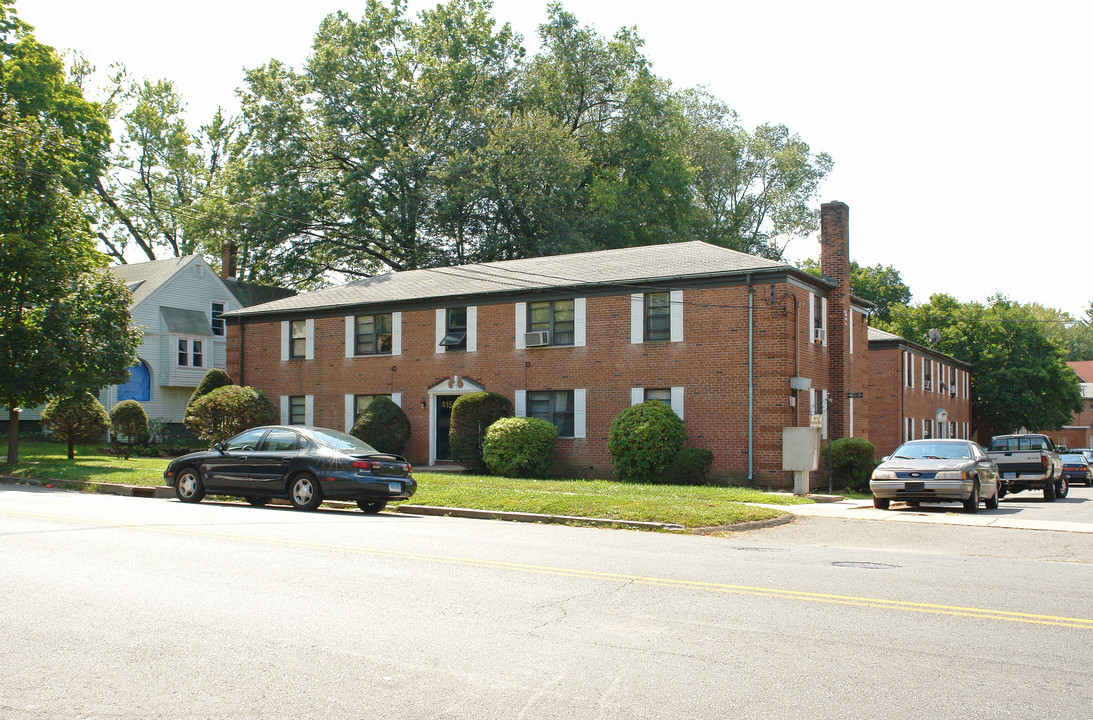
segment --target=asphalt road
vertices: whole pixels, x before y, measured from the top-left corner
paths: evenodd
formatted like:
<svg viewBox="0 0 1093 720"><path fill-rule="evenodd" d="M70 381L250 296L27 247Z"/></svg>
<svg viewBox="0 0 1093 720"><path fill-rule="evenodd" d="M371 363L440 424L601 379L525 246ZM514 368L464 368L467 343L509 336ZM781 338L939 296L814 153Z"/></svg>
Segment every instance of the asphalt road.
<svg viewBox="0 0 1093 720"><path fill-rule="evenodd" d="M0 719L210 718L1087 718L1093 703L1093 537L1086 534L807 517L794 524L725 538L337 511L304 514L285 509L112 497L0 484Z"/></svg>

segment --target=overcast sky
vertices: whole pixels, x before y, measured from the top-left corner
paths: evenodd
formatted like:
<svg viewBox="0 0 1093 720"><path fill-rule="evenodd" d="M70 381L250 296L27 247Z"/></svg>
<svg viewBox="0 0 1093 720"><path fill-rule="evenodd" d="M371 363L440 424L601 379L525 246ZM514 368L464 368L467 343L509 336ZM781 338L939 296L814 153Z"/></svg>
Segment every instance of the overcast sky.
<svg viewBox="0 0 1093 720"><path fill-rule="evenodd" d="M762 122L782 123L834 159L835 169L821 186L818 201L840 200L850 206L851 257L863 264L895 265L920 303L937 291L980 302L998 291L1019 302L1039 302L1082 318L1093 297L1089 205L1093 192L1093 152L1087 132L1092 111L1089 46L1093 4L1087 1L923 0L913 3L837 0L764 0L742 3L725 0L569 0L564 7L606 36L625 26L636 26L655 73L681 88L702 85L736 109L749 129ZM339 8L359 18L365 3L329 0L191 0L182 4L134 0L17 0L16 12L33 26L40 42L80 50L100 68L122 61L135 76L173 79L189 105L192 121L205 122L218 105L233 111L244 70L276 58L298 68L305 61L320 19ZM537 26L546 19L546 1L495 0L494 16L523 36L529 52L537 48ZM819 256L817 239L793 240L786 253L789 260ZM436 3L412 1L414 12Z"/></svg>

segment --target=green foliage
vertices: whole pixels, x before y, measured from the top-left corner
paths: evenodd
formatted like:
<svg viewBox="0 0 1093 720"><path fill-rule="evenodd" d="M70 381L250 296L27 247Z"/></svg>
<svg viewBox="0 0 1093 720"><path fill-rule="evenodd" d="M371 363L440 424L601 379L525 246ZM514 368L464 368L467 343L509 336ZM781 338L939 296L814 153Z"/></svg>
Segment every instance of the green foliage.
<svg viewBox="0 0 1093 720"><path fill-rule="evenodd" d="M148 419L144 409L136 400L123 400L115 405L110 412L110 421L114 433L118 438L125 437L127 442L121 447L126 459L130 457L134 441L144 441L148 434Z"/></svg>
<svg viewBox="0 0 1093 720"><path fill-rule="evenodd" d="M279 415L262 390L247 386L228 385L213 390L196 401L188 409L183 423L200 438L210 444L222 441L252 427L275 424Z"/></svg>
<svg viewBox="0 0 1093 720"><path fill-rule="evenodd" d="M213 368L206 372L190 397L187 406L187 412L197 399L220 387L228 386L232 384L232 379L224 370L217 368Z"/></svg>
<svg viewBox="0 0 1093 720"><path fill-rule="evenodd" d="M1032 430L1053 430L1071 422L1072 417L1083 405L1076 375L1065 362L1063 350L1051 340L1040 319L1027 307L1018 305L1001 296L992 297L987 306L976 302L962 303L948 295L934 294L928 303L911 307L897 306L893 308L891 321L882 328L915 342L924 343L929 329L938 329L942 337L935 349L971 364L972 411L982 436L1006 433L1022 427Z"/></svg>
<svg viewBox="0 0 1093 720"><path fill-rule="evenodd" d="M482 452L485 465L491 474L519 478L544 478L550 475L553 453L557 438L557 428L553 424L537 418L506 417L496 421L487 429L483 444Z"/></svg>
<svg viewBox="0 0 1093 720"><path fill-rule="evenodd" d="M452 459L463 464L468 470L477 471L486 470L482 455L482 444L487 428L498 419L512 415L512 402L505 396L491 392L479 392L465 394L457 398L452 408L449 438Z"/></svg>
<svg viewBox="0 0 1093 720"><path fill-rule="evenodd" d="M98 399L89 392L83 391L71 396L53 398L42 411L41 422L58 440L67 443L69 460L74 458L74 444L98 441L111 427L110 419L105 409Z"/></svg>
<svg viewBox="0 0 1093 720"><path fill-rule="evenodd" d="M714 458L713 453L707 449L699 448L683 448L670 462L664 473L664 482L669 484L684 485L697 485L706 484L707 474Z"/></svg>
<svg viewBox="0 0 1093 720"><path fill-rule="evenodd" d="M412 430L410 422L405 412L389 398L381 396L372 401L354 424L350 434L362 440L382 452L401 455L411 435Z"/></svg>
<svg viewBox="0 0 1093 720"><path fill-rule="evenodd" d="M851 289L853 294L876 305L875 325L882 324L890 320L892 308L896 306L906 306L911 300L912 295L910 289L903 281L898 271L892 266L860 266L856 261L851 261ZM807 259L799 263L799 268L820 277L820 263L813 259Z"/></svg>
<svg viewBox="0 0 1093 720"><path fill-rule="evenodd" d="M686 431L683 422L671 408L657 401L647 401L624 409L613 420L610 431L608 446L612 464L619 479L624 481L653 482L661 481L670 463L680 452L686 439Z"/></svg>
<svg viewBox="0 0 1093 720"><path fill-rule="evenodd" d="M875 449L871 443L861 438L840 438L824 446L823 451L823 459L824 467L830 467L833 480L853 492L868 492L871 473L876 466Z"/></svg>

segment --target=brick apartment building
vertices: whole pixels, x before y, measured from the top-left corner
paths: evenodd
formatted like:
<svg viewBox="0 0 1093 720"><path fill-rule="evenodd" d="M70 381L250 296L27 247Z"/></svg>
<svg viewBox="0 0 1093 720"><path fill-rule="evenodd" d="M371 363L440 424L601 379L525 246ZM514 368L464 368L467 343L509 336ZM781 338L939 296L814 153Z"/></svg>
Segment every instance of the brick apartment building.
<svg viewBox="0 0 1093 720"><path fill-rule="evenodd" d="M1081 411L1075 413L1071 423L1060 430L1048 432L1058 444L1071 448L1093 448L1093 361L1073 361L1067 363L1077 374L1079 381L1079 386L1082 396L1083 407Z"/></svg>
<svg viewBox="0 0 1093 720"><path fill-rule="evenodd" d="M512 398L517 415L541 417L560 427L554 468L569 476L610 476L607 442L612 419L625 407L649 398L669 404L685 420L690 444L714 452L713 476L765 486L791 486L791 476L782 470L782 427L809 425L811 415L822 415L824 437L898 437L903 417L887 399L875 404L873 395L898 393L904 371L889 367L887 384L872 364L868 328L870 304L850 296L848 207L835 201L822 206L821 279L789 265L696 241L442 268L396 272L229 313L228 371L238 383L261 387L281 409L282 421L347 429L375 395L387 395L406 411L414 431L405 455L418 466L447 459L451 404L461 394L487 389ZM916 421L930 419L943 396L904 402ZM949 415L959 433L967 434L966 396L945 396L956 403ZM950 359L909 343L906 352L964 371Z"/></svg>

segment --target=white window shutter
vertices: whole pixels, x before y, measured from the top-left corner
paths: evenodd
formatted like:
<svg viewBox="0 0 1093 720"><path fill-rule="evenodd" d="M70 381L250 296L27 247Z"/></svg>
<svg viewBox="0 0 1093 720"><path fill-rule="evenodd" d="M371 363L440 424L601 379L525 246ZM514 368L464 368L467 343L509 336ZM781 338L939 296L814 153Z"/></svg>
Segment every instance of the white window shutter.
<svg viewBox="0 0 1093 720"><path fill-rule="evenodd" d="M671 407L680 419L684 419L684 387L671 387Z"/></svg>
<svg viewBox="0 0 1093 720"><path fill-rule="evenodd" d="M305 346L305 359L310 360L314 359L315 324L315 319L307 319L305 322L305 331L306 335Z"/></svg>
<svg viewBox="0 0 1093 720"><path fill-rule="evenodd" d="M440 354L445 352L445 347L440 344L446 335L447 310L444 308L438 308L435 313L436 319L435 336L436 340L435 353Z"/></svg>
<svg viewBox="0 0 1093 720"><path fill-rule="evenodd" d="M682 342L683 338L683 296L682 291L670 291L670 342Z"/></svg>
<svg viewBox="0 0 1093 720"><path fill-rule="evenodd" d="M828 312L827 301L827 296L821 298L821 311L822 315L821 320L823 332L823 339L822 344L825 348L828 344L827 339L827 332L828 328L827 321ZM826 430L825 432L825 438L826 436Z"/></svg>
<svg viewBox="0 0 1093 720"><path fill-rule="evenodd" d="M809 291L808 308L809 308L808 321L807 336L809 344L813 342L815 335L814 329L815 327L815 294Z"/></svg>
<svg viewBox="0 0 1093 720"><path fill-rule="evenodd" d="M355 398L353 394L345 394L344 414L345 424L345 432L349 433L351 431L355 421Z"/></svg>
<svg viewBox="0 0 1093 720"><path fill-rule="evenodd" d="M635 387L631 389L631 406L636 405L642 403L644 400L644 387Z"/></svg>
<svg viewBox="0 0 1093 720"><path fill-rule="evenodd" d="M580 347L586 346L586 298L581 297L574 299L574 345Z"/></svg>
<svg viewBox="0 0 1093 720"><path fill-rule="evenodd" d="M467 342L467 352L477 352L477 306L467 306L467 334L466 338Z"/></svg>
<svg viewBox="0 0 1093 720"><path fill-rule="evenodd" d="M314 425L314 395L305 395L305 425L310 426Z"/></svg>
<svg viewBox="0 0 1093 720"><path fill-rule="evenodd" d="M289 321L281 321L281 361L284 362L288 361L289 357L289 343L290 325Z"/></svg>
<svg viewBox="0 0 1093 720"><path fill-rule="evenodd" d="M289 396L282 395L280 398L280 424L285 425L289 423Z"/></svg>
<svg viewBox="0 0 1093 720"><path fill-rule="evenodd" d="M515 305L515 345L516 349L522 349L526 348L525 341L527 310L527 306L526 302L517 302Z"/></svg>
<svg viewBox="0 0 1093 720"><path fill-rule="evenodd" d="M398 356L402 354L402 329L401 324L402 316L402 312L392 312L392 355Z"/></svg>
<svg viewBox="0 0 1093 720"><path fill-rule="evenodd" d="M526 417L526 390L516 390L514 394L514 413L515 417Z"/></svg>
<svg viewBox="0 0 1093 720"><path fill-rule="evenodd" d="M573 391L574 401L574 438L586 438L586 389L576 389Z"/></svg>
<svg viewBox="0 0 1093 720"><path fill-rule="evenodd" d="M821 406L823 415L822 426L822 439L828 439L828 415L827 411L828 405L828 390L825 389L821 391Z"/></svg>
<svg viewBox="0 0 1093 720"><path fill-rule="evenodd" d="M349 315L345 317L345 357L350 358L355 357L355 316Z"/></svg>
<svg viewBox="0 0 1093 720"><path fill-rule="evenodd" d="M393 392L391 395L392 402L401 408L402 406L402 392Z"/></svg>
<svg viewBox="0 0 1093 720"><path fill-rule="evenodd" d="M644 294L636 293L630 295L631 303L631 344L639 344L643 342L644 318Z"/></svg>

